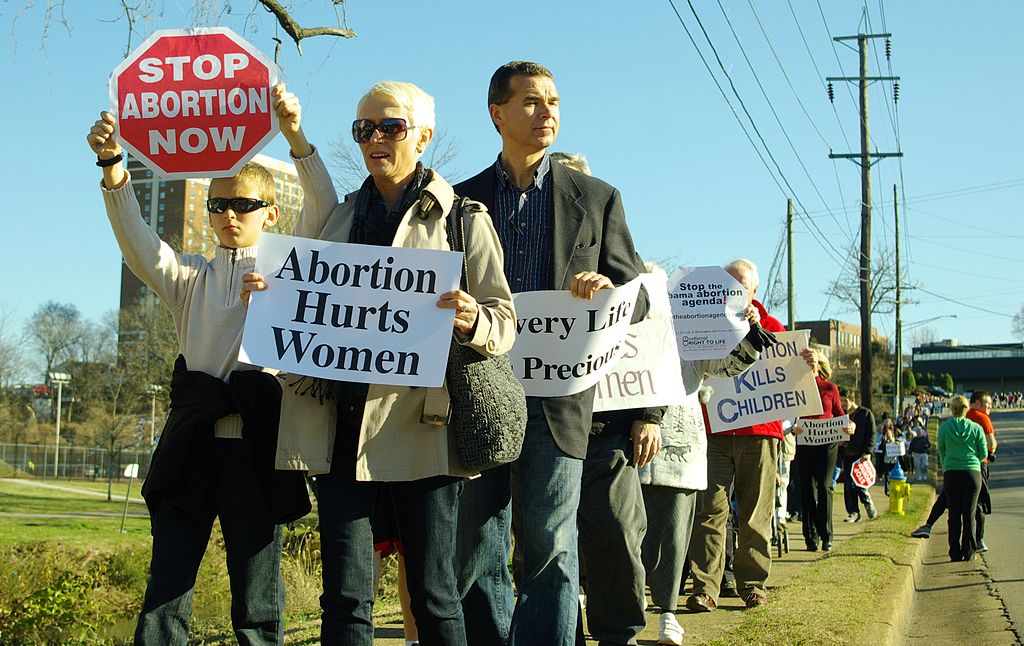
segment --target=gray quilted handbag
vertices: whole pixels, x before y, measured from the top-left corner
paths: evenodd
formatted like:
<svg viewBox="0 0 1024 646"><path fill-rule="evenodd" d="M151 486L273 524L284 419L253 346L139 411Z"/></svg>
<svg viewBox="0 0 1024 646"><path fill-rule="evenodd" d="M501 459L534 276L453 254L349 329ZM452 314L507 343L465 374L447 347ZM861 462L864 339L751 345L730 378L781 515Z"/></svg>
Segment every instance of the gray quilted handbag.
<svg viewBox="0 0 1024 646"><path fill-rule="evenodd" d="M524 439L527 417L526 401L523 387L513 373L511 363L506 353L492 358L486 357L453 339L448 362L447 383L451 404L448 427L454 434L456 449L460 463L466 470L481 471L514 461L519 456ZM446 227L449 244L453 251L465 251L465 237L463 217L466 199L456 197L456 204L447 218ZM470 293L467 268L464 255L462 278L462 289Z"/></svg>

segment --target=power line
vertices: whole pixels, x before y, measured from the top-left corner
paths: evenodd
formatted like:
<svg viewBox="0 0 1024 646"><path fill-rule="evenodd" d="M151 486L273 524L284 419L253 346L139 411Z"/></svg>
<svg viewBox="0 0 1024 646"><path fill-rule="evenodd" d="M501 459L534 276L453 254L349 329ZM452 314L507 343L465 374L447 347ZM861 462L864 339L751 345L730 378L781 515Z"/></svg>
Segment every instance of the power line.
<svg viewBox="0 0 1024 646"><path fill-rule="evenodd" d="M828 204L808 170L790 137L766 91L739 38L725 9L720 0L718 0L718 5L738 47L751 73L782 133L809 182L824 206L828 209ZM839 220L833 217L838 227L839 225ZM771 49L771 44L769 39L769 46ZM767 35L765 32L765 37L767 40Z"/></svg>
<svg viewBox="0 0 1024 646"><path fill-rule="evenodd" d="M787 0L790 10L804 46L807 53L815 70L816 78L821 80L823 88L827 88L827 84L824 80L826 75L822 74L816 63L815 59L808 44L799 20L793 7L791 0ZM851 148L843 123L833 103L831 102L833 112L847 148Z"/></svg>
<svg viewBox="0 0 1024 646"><path fill-rule="evenodd" d="M945 301L951 302L963 307L991 314L1008 318L1013 318L1013 315L995 311L973 305L968 301L964 301L956 300L934 292L932 292L921 287L916 287L915 289Z"/></svg>
<svg viewBox="0 0 1024 646"><path fill-rule="evenodd" d="M761 18L752 1L748 0L748 4L757 22L761 32L778 66L797 102L811 126L817 134L825 146L831 149L831 147L813 120L792 83L778 54L774 47ZM826 207L828 206L814 182L811 180L812 185ZM853 237L853 233L847 218L847 235L852 242ZM841 184L838 180L838 172L837 174L837 182L840 192L840 199L844 201ZM802 161L799 162L810 180L810 176ZM837 225L841 227L838 219L834 218ZM742 45L740 45L741 51L743 51ZM775 119L779 120L777 114ZM753 68L751 65L751 70L753 73ZM738 37L736 42L739 44ZM790 141L787 135L787 141ZM728 15L726 19L728 23ZM775 114L774 108L772 111ZM799 154L797 157L800 160ZM721 1L719 5L721 8ZM730 29L732 29L731 22ZM744 52L744 59L746 57ZM748 65L750 64L748 59ZM756 73L754 73L756 79ZM759 80L758 84L760 88ZM764 92L762 87L762 93ZM792 142L790 144L792 148ZM794 153L796 154L795 148Z"/></svg>
<svg viewBox="0 0 1024 646"><path fill-rule="evenodd" d="M705 28L691 1L687 0L691 11L695 18L723 74L727 80L731 89L764 149L765 153L774 165L779 177L777 179L760 151L754 143L736 111L700 49L675 5L673 0L668 1L679 21L716 85L734 114L762 162L766 167L784 196L792 195L794 200L801 206L801 210L806 211L764 139L747 109ZM827 245L836 254L828 256L841 268L843 254L838 251L812 220L807 220L818 231L822 238L814 237L823 248ZM779 178L789 190L788 195L779 182Z"/></svg>
<svg viewBox="0 0 1024 646"><path fill-rule="evenodd" d="M994 255L989 252L974 251L973 249L966 248L962 246L956 246L922 239L921 242L931 245L956 250L960 252L984 257L988 259L995 259L1018 263L1024 263L1024 259L1020 258L1016 258Z"/></svg>

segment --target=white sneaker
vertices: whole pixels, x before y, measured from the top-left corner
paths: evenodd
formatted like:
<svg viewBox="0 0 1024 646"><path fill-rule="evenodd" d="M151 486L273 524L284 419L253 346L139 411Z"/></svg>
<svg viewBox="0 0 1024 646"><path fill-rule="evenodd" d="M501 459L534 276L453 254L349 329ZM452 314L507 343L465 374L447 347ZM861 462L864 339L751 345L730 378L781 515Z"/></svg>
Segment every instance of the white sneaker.
<svg viewBox="0 0 1024 646"><path fill-rule="evenodd" d="M682 646L685 632L673 613L668 612L660 614L658 644L677 646Z"/></svg>

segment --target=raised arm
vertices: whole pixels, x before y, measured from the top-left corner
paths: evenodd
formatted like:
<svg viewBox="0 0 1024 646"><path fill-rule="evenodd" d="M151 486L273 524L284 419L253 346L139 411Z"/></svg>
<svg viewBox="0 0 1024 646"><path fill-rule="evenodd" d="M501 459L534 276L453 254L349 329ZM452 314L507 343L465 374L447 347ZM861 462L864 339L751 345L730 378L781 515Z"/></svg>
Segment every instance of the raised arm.
<svg viewBox="0 0 1024 646"><path fill-rule="evenodd" d="M272 105L278 117L282 134L289 144L303 192L303 205L293 230L293 235L308 238L318 238L333 210L339 203L338 196L326 167L317 151L308 141L301 126L301 107L298 97L287 90L284 84L279 83L272 89Z"/></svg>
<svg viewBox="0 0 1024 646"><path fill-rule="evenodd" d="M116 239L126 263L133 273L149 287L173 310L184 302L188 282L195 274L191 257L180 255L160 239L156 232L143 220L139 204L122 160L123 151L115 136L116 119L110 112L102 112L88 133L87 140L91 150L96 153L103 176L102 186L105 207Z"/></svg>

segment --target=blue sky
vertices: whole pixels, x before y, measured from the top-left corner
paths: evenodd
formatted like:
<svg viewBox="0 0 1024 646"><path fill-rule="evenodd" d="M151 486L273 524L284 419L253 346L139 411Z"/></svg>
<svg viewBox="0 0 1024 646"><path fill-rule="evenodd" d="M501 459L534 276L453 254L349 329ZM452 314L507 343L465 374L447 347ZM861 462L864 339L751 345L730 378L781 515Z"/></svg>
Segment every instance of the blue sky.
<svg viewBox="0 0 1024 646"><path fill-rule="evenodd" d="M854 152L859 139L854 87L835 86L835 104L828 103L822 76L856 75L857 52L832 42L829 36L884 31L892 31L892 73L902 77L898 114L893 107L889 83L871 86L870 123L877 150L895 151L897 122L904 161L883 160L873 168L875 254L892 254L892 185L903 184L904 261L910 281L924 289L909 292L904 322L928 321L939 338L954 337L967 344L1011 341L1010 318L1024 302L1019 211L1024 192L1024 170L1016 159L1022 143L1018 84L1024 4L1007 1L980 3L865 2L841 1L693 0L693 6L772 158L771 162L728 84L686 0L672 0L773 173L767 170L701 61L668 0L637 3L586 1L494 3L462 0L439 3L349 1L347 19L359 38L347 41L321 37L304 41L302 58L288 42L282 50L283 77L303 101L306 133L322 147L348 129L358 97L376 80L412 80L436 97L439 126L446 127L461 149L456 165L461 179L494 160L500 144L486 113L486 84L495 67L513 58L536 60L552 68L562 99L562 128L554 149L587 154L595 174L621 189L636 245L644 256L683 265L723 264L738 255L754 259L766 280L784 225L787 194L799 200L795 242L797 318L858 320L856 313L823 294L858 239L860 174L853 162L828 160L828 152ZM68 4L72 33L53 23L41 51L42 8L29 9L0 47L8 90L0 111L10 144L0 163L6 183L7 214L0 248L9 279L0 294L0 305L23 319L47 300L73 303L93 321L118 305L120 256L103 212L94 158L84 145L85 132L108 101L107 76L124 56L127 28L111 0ZM259 48L272 55L275 25L261 9L252 17L224 15L218 22L245 34ZM166 2L161 18L139 26L142 39L154 29L194 26L187 3ZM328 1L299 2L295 17L306 26L336 22ZM871 50L871 74L889 74L881 39ZM287 148L279 136L263 152L283 158ZM0 8L0 24L9 26L15 15L10 3ZM892 315L876 317L875 326L892 335Z"/></svg>

